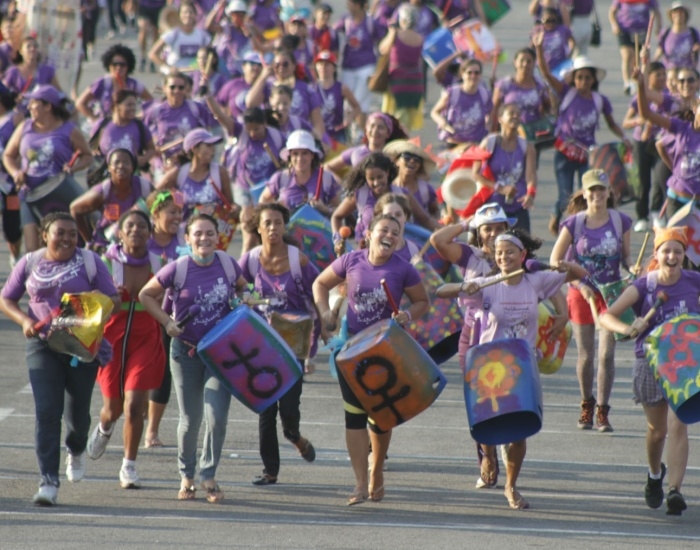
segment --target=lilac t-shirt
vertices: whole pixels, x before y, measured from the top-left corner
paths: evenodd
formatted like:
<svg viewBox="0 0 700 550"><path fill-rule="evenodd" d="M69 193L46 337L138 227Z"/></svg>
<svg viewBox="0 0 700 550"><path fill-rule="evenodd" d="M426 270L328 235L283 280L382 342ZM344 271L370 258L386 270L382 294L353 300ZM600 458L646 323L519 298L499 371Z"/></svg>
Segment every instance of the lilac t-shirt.
<svg viewBox="0 0 700 550"><path fill-rule="evenodd" d="M211 175L213 171L219 171L219 164L212 162L210 165L210 172L203 180L199 181L194 180L189 174L191 163L184 164L181 170L187 169L188 172L181 185L178 183L178 188L184 196L184 203L183 220L186 221L190 216L197 205L210 204L221 204L222 202L220 195L215 186L213 175Z"/></svg>
<svg viewBox="0 0 700 550"><path fill-rule="evenodd" d="M98 184L95 189L103 198L102 215L95 225L95 229L93 235L93 241L99 244L106 244L109 242L104 234L104 230L115 222L118 222L120 217L134 206L141 198L146 199L151 189L150 185L144 185L145 180L135 175L132 178L130 192L124 199L120 199L114 190L114 186L109 178ZM149 190L144 194L142 191Z"/></svg>
<svg viewBox="0 0 700 550"><path fill-rule="evenodd" d="M276 6L277 5L267 6L257 2L249 9L248 16L259 29L263 31L273 29L281 25L281 23Z"/></svg>
<svg viewBox="0 0 700 550"><path fill-rule="evenodd" d="M632 222L631 218L624 213L620 213L622 224L622 235L617 236L612 219L608 219L606 223L599 228L591 229L584 223L581 228L581 233L577 241L573 244L575 251L576 262L586 269L592 278L599 283L608 283L620 280L620 271L622 251L622 243L623 235L630 229ZM575 237L576 214L566 219L562 224L569 232L571 236Z"/></svg>
<svg viewBox="0 0 700 550"><path fill-rule="evenodd" d="M677 104L673 95L665 89L663 95L663 99L661 103L650 102L650 111L664 115L668 115L677 109ZM637 141L641 141L642 137L643 126L636 126L633 131L633 138ZM652 126L652 129L648 139L654 139L658 136L660 129L658 126ZM630 107L635 113L639 113L637 96L630 103Z"/></svg>
<svg viewBox="0 0 700 550"><path fill-rule="evenodd" d="M360 189L356 190L354 195L358 212L358 218L356 223L355 238L358 240L364 237L364 233L368 229L374 214L374 208L378 200L366 183ZM391 185L389 192L394 193L403 194L407 193L405 189L396 185Z"/></svg>
<svg viewBox="0 0 700 550"><path fill-rule="evenodd" d="M483 165L482 171L488 167L495 178L496 182L504 186L515 186L515 195L510 203L506 203L506 196L501 193L494 193L490 200L500 204L506 213L513 213L522 210L522 204L517 200L527 195L526 168L527 142L524 138L518 137L515 149L509 153L502 148L498 137L491 156Z"/></svg>
<svg viewBox="0 0 700 550"><path fill-rule="evenodd" d="M696 67L697 55L692 49L697 42L698 33L697 29L686 28L686 30L678 34L669 29L662 31L659 41L659 46L662 51L662 60L667 69L675 68Z"/></svg>
<svg viewBox="0 0 700 550"><path fill-rule="evenodd" d="M184 239L180 239L179 235L174 235L167 245L163 246L159 245L152 236L149 240L148 245L149 251L157 255L161 258L161 264L165 265L178 259L180 255L177 251L177 247L185 245Z"/></svg>
<svg viewBox="0 0 700 550"><path fill-rule="evenodd" d="M638 317L643 317L651 308L659 291L664 291L669 299L659 307L649 323L649 327L638 335L635 341L635 357L645 357L643 346L645 339L652 330L665 321L682 314L700 314L700 273L686 270L682 270L680 279L676 284L668 286L658 283L652 284L653 290L652 295L648 294L647 282L649 274L636 280L631 284L638 290L639 298L632 308Z"/></svg>
<svg viewBox="0 0 700 550"><path fill-rule="evenodd" d="M321 113L326 131L334 138L339 134L344 132L343 124L344 120L344 99L342 93L342 84L337 81L328 89L324 89L320 83L316 85L316 89L321 100Z"/></svg>
<svg viewBox="0 0 700 550"><path fill-rule="evenodd" d="M282 136L278 130L270 127L266 127L266 134L263 140L242 139L241 135L245 130L243 125L237 122L234 125L233 133L239 140L238 144L226 150L224 158L224 163L229 173L234 175L233 180L236 184L246 189L268 180L277 170L270 156L266 151L264 146L265 142L270 148L273 154L278 158L283 142ZM241 142L244 142L244 147L240 148Z"/></svg>
<svg viewBox="0 0 700 550"><path fill-rule="evenodd" d="M241 74L240 60L245 52L250 49L250 39L245 35L241 29L232 25L228 22L222 20L222 32L218 33L215 38L213 44L219 58L219 70L225 70L231 76L236 76Z"/></svg>
<svg viewBox="0 0 700 550"><path fill-rule="evenodd" d="M544 57L547 65L551 71L564 61L569 58L571 51L569 45L569 40L572 36L571 30L567 27L563 25L559 25L551 30L545 30L544 34L543 45ZM533 33L537 32L543 28L538 26Z"/></svg>
<svg viewBox="0 0 700 550"><path fill-rule="evenodd" d="M486 118L491 113L493 106L491 95L486 89L477 89L472 95L463 91L460 84L454 84L443 93L447 95L447 108L442 112L455 131L452 135L444 130L439 131L438 138L442 140L450 139L457 143L473 142L478 144L487 135Z"/></svg>
<svg viewBox="0 0 700 550"><path fill-rule="evenodd" d="M34 321L42 320L50 316L52 310L58 307L64 293L77 293L95 290L109 296L117 296L117 290L114 285L109 271L98 255L90 251L95 257L96 274L91 286L84 261L83 253L78 248L67 262L57 262L42 258L37 263L28 278L26 274L27 255L20 259L10 275L2 290L2 297L14 301L19 301L26 292L29 297L28 308L28 315Z"/></svg>
<svg viewBox="0 0 700 550"><path fill-rule="evenodd" d="M353 335L381 320L391 318L392 310L380 281L385 279L392 297L398 303L406 288L412 287L420 283L420 276L413 266L395 254L383 265L377 266L371 264L368 258L369 250L359 250L344 254L330 265L336 275L346 280L347 284L348 305L347 316L349 334Z"/></svg>
<svg viewBox="0 0 700 550"><path fill-rule="evenodd" d="M602 104L602 113L599 114L593 97L589 98L584 98L577 92L575 96L567 108L559 114L556 131L557 135L564 139L572 138L584 145L589 147L595 144L595 132L599 123L600 114L607 115L612 114L612 107L610 102L607 97L601 94ZM563 102L571 86L565 85L561 94L560 98Z"/></svg>
<svg viewBox="0 0 700 550"><path fill-rule="evenodd" d="M133 120L122 126L120 126L111 121L106 124L101 132L98 146L102 154L106 155L114 149L119 148L129 150L135 157L144 151L148 143L153 139L150 130L144 124L143 131L143 136L144 140L142 143L142 132L137 121Z"/></svg>
<svg viewBox="0 0 700 550"><path fill-rule="evenodd" d="M190 306L198 304L201 308L201 313L185 325L183 332L178 338L195 345L205 334L231 311L229 300L231 292L231 286L223 266L217 255L211 264L206 266L197 265L192 259L188 258L187 273L182 289L173 304L174 316L175 320L179 322L186 316ZM173 262L163 267L156 275L156 279L164 289L170 289L174 287L177 262ZM241 269L238 263L233 259L235 273L234 282L241 276Z"/></svg>
<svg viewBox="0 0 700 550"><path fill-rule="evenodd" d="M300 80L296 79L293 89L292 99L289 112L292 115L298 116L303 119L310 119L310 115L313 110L322 106L322 101L320 95L313 85ZM275 81L273 77L266 84L264 90L264 102L268 102Z"/></svg>
<svg viewBox="0 0 700 550"><path fill-rule="evenodd" d="M518 85L512 77L507 77L497 81L496 86L502 99L502 104L517 104L521 111L521 120L524 124L539 120L542 116L542 109L543 103L548 94L547 89L544 85L537 82L533 88L524 88Z"/></svg>
<svg viewBox="0 0 700 550"><path fill-rule="evenodd" d="M19 93L26 93L33 90L37 85L51 84L55 74L55 69L49 65L39 65L32 80L26 90L27 81L22 75L18 66L12 66L5 72L2 78L2 82L12 91Z"/></svg>
<svg viewBox="0 0 700 550"><path fill-rule="evenodd" d="M172 107L165 101L154 103L144 114L144 122L152 133L155 143L159 146L184 137L189 131L200 127L211 128L218 124L205 106L191 100L186 100L178 107ZM167 157L174 156L182 151L182 144L170 148L163 154Z"/></svg>
<svg viewBox="0 0 700 550"><path fill-rule="evenodd" d="M481 289L474 297L481 297L481 310L476 316L481 319L481 330L479 344L488 343L496 340L518 338L526 340L534 351L535 350L538 327L538 303L556 294L565 280L567 274L556 272L526 273L518 284L511 285L504 282ZM491 277L478 277L470 281L478 284L482 284L500 276L500 274Z"/></svg>
<svg viewBox="0 0 700 550"><path fill-rule="evenodd" d="M67 121L54 130L47 132L36 132L30 119L24 122L23 130L20 143L21 169L26 173L26 184L29 189L36 187L42 183L48 178L63 171L63 167L71 158L74 151L69 138L76 124Z"/></svg>
<svg viewBox="0 0 700 550"><path fill-rule="evenodd" d="M228 80L222 87L216 95L216 98L219 104L228 108L231 117L236 118L242 115L246 108L245 101L246 96L251 85L247 83L243 77Z"/></svg>
<svg viewBox="0 0 700 550"><path fill-rule="evenodd" d="M292 132L296 130L306 130L312 133L313 127L308 121L308 119L303 119L297 116L289 114L287 120L286 124L280 124L279 129L284 139L285 143L287 139Z"/></svg>
<svg viewBox="0 0 700 550"><path fill-rule="evenodd" d="M586 16L590 15L593 9L594 5L594 0L574 0L571 3L571 12L572 16Z"/></svg>
<svg viewBox="0 0 700 550"><path fill-rule="evenodd" d="M656 0L643 0L635 2L624 2L621 0L613 0L611 8L617 10L615 13L615 18L622 32L631 33L646 33L651 12L658 9L658 5Z"/></svg>
<svg viewBox="0 0 700 550"><path fill-rule="evenodd" d="M114 84L112 76L108 75L95 81L90 87L90 91L95 99L96 112L95 114L101 117L108 115L112 112L113 102ZM132 77L127 77L125 88L133 91L140 97L145 89L144 85Z"/></svg>
<svg viewBox="0 0 700 550"><path fill-rule="evenodd" d="M291 210L295 210L311 199L315 196L319 175L319 168L313 170L309 179L305 184L301 185L297 183L295 175L289 170L282 170L275 173L268 183L267 188L274 198L284 204ZM322 185L320 201L327 205L337 196L340 189L339 185L335 180L330 172L324 170L322 178Z"/></svg>
<svg viewBox="0 0 700 550"><path fill-rule="evenodd" d="M349 148L345 150L341 154L341 158L344 164L348 166L358 166L364 159L368 157L371 153L367 145L363 144L357 146Z"/></svg>
<svg viewBox="0 0 700 550"><path fill-rule="evenodd" d="M361 23L356 23L351 16L346 14L333 26L338 33L344 33L346 40L342 56L342 69L358 69L370 65L374 65L377 59L374 50L374 44L382 39L386 33L386 27L379 22L367 15Z"/></svg>
<svg viewBox="0 0 700 550"><path fill-rule="evenodd" d="M663 138L664 146L673 143L671 159L673 165L672 174L667 183L669 189L688 196L700 195L700 132L694 131L692 122L686 122L673 117L668 132L668 137Z"/></svg>

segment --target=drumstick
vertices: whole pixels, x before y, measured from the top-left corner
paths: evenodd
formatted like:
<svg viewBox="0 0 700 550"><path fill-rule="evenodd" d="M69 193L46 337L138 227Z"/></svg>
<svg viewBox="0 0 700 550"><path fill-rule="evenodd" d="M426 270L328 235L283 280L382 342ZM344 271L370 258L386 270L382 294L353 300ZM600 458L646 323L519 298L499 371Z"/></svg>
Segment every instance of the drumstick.
<svg viewBox="0 0 700 550"><path fill-rule="evenodd" d="M648 312L644 315L643 320L647 324L656 313L658 308L664 303L668 300L668 295L663 291L659 291L656 296L657 296L655 301L653 305ZM638 335L638 331L633 328L629 335L630 339L634 338Z"/></svg>
<svg viewBox="0 0 700 550"><path fill-rule="evenodd" d="M499 283L509 279L525 273L525 269L520 269L511 273L504 275L498 277L492 280L478 286L479 290Z"/></svg>
<svg viewBox="0 0 700 550"><path fill-rule="evenodd" d="M318 201L320 199L322 187L323 169L324 171L322 164L319 169L319 170L314 198L314 200Z"/></svg>
<svg viewBox="0 0 700 550"><path fill-rule="evenodd" d="M263 147L268 155L272 161L276 169L279 170L281 167L281 165L278 158L273 153L271 148L267 142L263 143Z"/></svg>
<svg viewBox="0 0 700 550"><path fill-rule="evenodd" d="M204 71L204 77L208 76L211 69L214 61L214 57L212 53L210 51L207 55Z"/></svg>
<svg viewBox="0 0 700 550"><path fill-rule="evenodd" d="M452 4L452 0L447 0L447 1L443 9L443 17L445 17L450 8Z"/></svg>
<svg viewBox="0 0 700 550"><path fill-rule="evenodd" d="M244 301L245 304L249 306L262 305L269 305L270 303L270 299L258 299L252 298Z"/></svg>
<svg viewBox="0 0 700 550"><path fill-rule="evenodd" d="M638 272L643 260L644 253L650 236L652 232L646 232L644 240L635 265L635 271L637 271Z"/></svg>
<svg viewBox="0 0 700 550"><path fill-rule="evenodd" d="M77 150L73 153L73 154L68 162L68 166L70 169L74 165L77 160L81 155L81 151Z"/></svg>
<svg viewBox="0 0 700 550"><path fill-rule="evenodd" d="M638 33L634 33L635 51L635 67L638 68L639 66L639 37ZM647 39L649 37L648 33L647 35Z"/></svg>
<svg viewBox="0 0 700 550"><path fill-rule="evenodd" d="M648 49L650 45L652 29L653 29L653 25L655 20L655 16L653 12L652 12L649 20L647 32L645 40L644 47L646 49Z"/></svg>
<svg viewBox="0 0 700 550"><path fill-rule="evenodd" d="M596 298L592 296L587 299L586 300L589 304L594 321L596 327L599 327L599 316L595 299Z"/></svg>
<svg viewBox="0 0 700 550"><path fill-rule="evenodd" d="M167 143L160 147L160 151L162 152L169 149L177 146L183 143L184 142L184 138L180 138L178 139L177 139Z"/></svg>
<svg viewBox="0 0 700 550"><path fill-rule="evenodd" d="M430 240L427 240L421 248L417 254L417 257L421 259L426 253L430 247L431 245Z"/></svg>
<svg viewBox="0 0 700 550"><path fill-rule="evenodd" d="M381 279L380 282L385 292L388 301L394 315L398 315L399 311L398 307L390 291L385 279Z"/></svg>
<svg viewBox="0 0 700 550"><path fill-rule="evenodd" d="M50 323L55 318L60 314L61 308L59 305L51 310L50 314L38 321L33 325L34 330L39 331L44 327Z"/></svg>
<svg viewBox="0 0 700 550"><path fill-rule="evenodd" d="M195 304L195 305L190 306L185 317L177 324L178 328L183 329L187 323L191 321L194 317L198 316L202 309L199 305Z"/></svg>

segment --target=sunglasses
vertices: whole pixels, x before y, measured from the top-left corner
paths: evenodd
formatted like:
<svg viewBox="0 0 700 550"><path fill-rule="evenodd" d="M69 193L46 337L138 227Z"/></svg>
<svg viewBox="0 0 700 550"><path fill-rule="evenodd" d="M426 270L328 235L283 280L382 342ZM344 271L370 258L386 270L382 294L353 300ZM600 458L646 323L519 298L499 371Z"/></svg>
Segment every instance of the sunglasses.
<svg viewBox="0 0 700 550"><path fill-rule="evenodd" d="M544 24L553 24L557 23L557 20L555 19L546 19L541 22Z"/></svg>
<svg viewBox="0 0 700 550"><path fill-rule="evenodd" d="M275 68L287 68L291 65L290 64L288 61L285 61L281 62L276 62L274 65Z"/></svg>
<svg viewBox="0 0 700 550"><path fill-rule="evenodd" d="M127 67L127 63L126 62L118 61L114 61L109 64L113 67Z"/></svg>
<svg viewBox="0 0 700 550"><path fill-rule="evenodd" d="M693 77L689 77L689 78L682 79L678 79L677 82L682 85L683 84L685 83L690 84L694 84L697 80L697 79Z"/></svg>
<svg viewBox="0 0 700 550"><path fill-rule="evenodd" d="M422 157L406 152L404 152L399 155L400 159L401 157L405 162L409 162L414 161L419 163L422 162Z"/></svg>
<svg viewBox="0 0 700 550"><path fill-rule="evenodd" d="M465 70L465 74L472 76L472 75L475 76L481 75L481 71L476 70L476 71Z"/></svg>
<svg viewBox="0 0 700 550"><path fill-rule="evenodd" d="M185 86L183 85L169 85L168 88L172 91L176 90L180 90L181 91L185 89Z"/></svg>

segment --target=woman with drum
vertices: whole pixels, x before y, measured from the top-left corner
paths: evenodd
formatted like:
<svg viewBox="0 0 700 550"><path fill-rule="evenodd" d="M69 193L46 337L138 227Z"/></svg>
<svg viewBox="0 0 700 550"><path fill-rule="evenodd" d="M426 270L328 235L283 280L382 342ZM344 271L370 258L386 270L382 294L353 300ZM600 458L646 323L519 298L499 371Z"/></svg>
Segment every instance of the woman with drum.
<svg viewBox="0 0 700 550"><path fill-rule="evenodd" d="M116 224L125 213L130 210L141 200L145 200L151 191L150 183L143 178L134 174L135 168L135 158L129 150L123 149L114 149L107 157L109 177L83 194L72 202L70 206L71 215L75 218L81 235L91 249L102 253L110 243L116 235ZM99 219L92 228L91 216L95 212L102 213Z"/></svg>
<svg viewBox="0 0 700 550"><path fill-rule="evenodd" d="M299 326L296 332L299 339L307 339L307 342L295 342L301 348L306 348L310 356L315 354L318 335L314 329L315 312L311 287L318 274L318 270L300 250L285 241L285 227L289 220L290 214L287 208L278 203L258 204L253 215L250 231L256 230L263 244L243 255L240 260L243 277L252 284L254 292L263 300L269 300L269 304L255 307L257 311L267 318L274 329L277 315L288 313L302 313L306 327ZM311 442L300 434L300 402L303 380L303 375L279 401L260 414L259 419L260 453L264 467L262 475L256 476L252 483L256 485L269 485L277 482L280 466L279 446L277 435L277 416L278 410L282 425L284 437L292 443L307 463L315 460L315 450ZM297 357L303 371L307 357Z"/></svg>
<svg viewBox="0 0 700 550"><path fill-rule="evenodd" d="M498 203L509 216L516 218L516 226L528 232L531 224L529 210L533 207L537 191L537 158L534 146L518 134L521 117L521 109L515 104L503 104L498 113L498 120L500 124L500 133L487 136L479 145L491 155L483 161L475 161L473 165L473 177L481 185L494 190L489 201Z"/></svg>
<svg viewBox="0 0 700 550"><path fill-rule="evenodd" d="M26 94L38 86L47 85L53 86L56 90L61 91L56 75L54 67L48 64L42 64L36 38L28 36L22 40L19 51L13 61L14 65L5 71L2 77L2 81L8 89L19 94L19 99L23 107L26 107Z"/></svg>
<svg viewBox="0 0 700 550"><path fill-rule="evenodd" d="M420 252L421 247L413 241L405 238L404 231L406 223L410 220L412 213L410 205L406 195L394 193L388 193L381 196L374 207L374 216L388 215L396 219L400 225L399 241L395 250L396 255L409 262Z"/></svg>
<svg viewBox="0 0 700 550"><path fill-rule="evenodd" d="M30 119L16 128L3 153L3 162L6 170L20 189L20 215L26 250L33 251L39 249L38 223L43 216L53 211L67 211L71 202L83 193L83 188L73 179L73 174L86 168L92 162L92 156L81 130L70 120L70 115L65 107L65 98L52 86L43 84L24 96L29 102Z"/></svg>
<svg viewBox="0 0 700 550"><path fill-rule="evenodd" d="M555 143L554 164L558 195L550 221L549 228L552 235L557 236L562 215L574 190L574 179L577 173L580 186L582 174L588 170L588 149L595 144L595 133L602 114L610 131L621 139L629 151L633 147L612 116L612 107L608 98L598 92L599 83L603 80L606 74L605 70L596 67L589 59L579 56L574 59L572 68L566 72L562 82L552 74L544 61L542 46L543 33L540 33L533 38L538 54L538 64L542 74L559 98L559 113L555 134L557 138Z"/></svg>
<svg viewBox="0 0 700 550"><path fill-rule="evenodd" d="M90 404L99 364L104 365L111 355L111 350L107 344L103 345L97 359L89 363L78 362L77 367L73 365L73 356L50 349L46 338L53 310L59 307L60 298L64 292L73 293L96 291L110 297L118 309L119 296L106 267L92 251L77 248L78 232L76 223L66 212L56 212L42 218L42 237L47 247L28 254L17 263L0 294L0 309L13 321L22 327L22 331L27 340L27 363L36 409L36 428L35 447L41 478L39 488L33 499L35 503L43 505L56 505L59 483L59 464L61 449L61 420L65 415L66 429L66 476L70 482L80 482L85 474L85 452L90 426ZM26 293L30 299L27 314L20 309L19 302Z"/></svg>
<svg viewBox="0 0 700 550"><path fill-rule="evenodd" d="M399 325L403 326L411 320L421 318L428 310L429 300L419 275L413 266L395 254L400 235L400 223L390 216L383 215L373 218L365 235L368 242L368 248L344 254L323 271L313 284L314 299L323 323L331 331L338 322L329 306L329 291L345 281L348 288L348 302L347 317L349 334L353 335L381 320L393 317ZM385 494L383 466L391 438L391 431L383 432L370 421L368 438L368 416L339 371L338 376L344 403L347 446L356 480L355 488L347 502L349 506L361 503L366 500L381 501ZM398 301L405 292L412 305L407 309L394 314L385 290L382 285L383 280L393 298ZM371 440L373 459L368 482L368 448Z"/></svg>
<svg viewBox="0 0 700 550"><path fill-rule="evenodd" d="M91 122L96 123L101 119L109 116L112 112L116 93L122 90L132 90L137 97L146 102L153 99L150 93L143 84L130 76L135 70L136 61L133 51L129 48L121 44L117 44L110 47L102 56L102 63L107 75L96 80L80 95L75 104L76 109Z"/></svg>
<svg viewBox="0 0 700 550"><path fill-rule="evenodd" d="M4 167L0 164L0 187L2 206L2 230L4 238L7 244L10 256L10 267L13 268L21 256L21 243L22 235L20 215L20 200L14 183ZM18 125L23 121L24 115L16 109L17 94L8 89L0 83L0 147L5 148Z"/></svg>
<svg viewBox="0 0 700 550"><path fill-rule="evenodd" d="M459 65L459 71L462 79L460 83L455 83L444 90L430 113L431 118L439 128L438 138L450 147L460 144L478 144L488 133L487 125L493 106L491 94L486 86L482 83L481 78L483 68L481 62L475 59L466 59Z"/></svg>
<svg viewBox="0 0 700 550"><path fill-rule="evenodd" d="M200 459L200 478L210 504L223 501L224 495L215 479L225 437L231 394L205 365L194 351L199 340L232 310L231 303L235 290L242 290L247 284L236 261L221 251L217 251L218 233L216 220L204 213L190 217L185 234L185 239L191 250L189 255L165 266L141 290L138 297L145 309L161 324L172 339L170 350L170 365L180 411L178 430L178 462L181 478L178 500L192 500L196 498L195 476L198 435L203 415L206 425L202 455ZM163 299L168 288L172 297L172 316L162 308ZM199 313L189 319L192 306L199 306Z"/></svg>
<svg viewBox="0 0 700 550"><path fill-rule="evenodd" d="M476 315L481 330L474 337L479 344L505 339L519 338L526 340L531 349L535 351L538 326L538 302L550 298L558 314L550 335L555 336L563 329L568 319L565 302L559 291L562 283L585 276L585 270L578 265L562 261L557 264L557 272L545 271L530 272L525 265L525 261L534 259L534 251L541 247L542 241L531 237L523 231L515 228L500 234L495 238L495 257L498 274L491 277L477 277L461 283L448 283L438 290L438 297L454 297L463 293L478 300L478 311ZM506 479L504 491L510 508L519 510L529 508L529 504L516 489L516 483L526 454L526 439L510 443L505 447ZM486 457L495 457L495 446L481 445L481 453ZM491 472L481 472L487 474L487 486L496 486L497 468ZM506 275L506 280L487 286L483 284ZM540 376L534 364L535 376ZM524 267L527 273L522 273Z"/></svg>
<svg viewBox="0 0 700 550"><path fill-rule="evenodd" d="M326 217L330 217L334 210L340 202L340 187L332 174L321 167L322 151L314 139L312 134L304 130L296 130L289 135L286 144L286 148L282 150L280 155L282 160L288 163L288 167L281 170L274 174L268 183L260 198L260 203L278 202L293 212L307 202Z"/></svg>
<svg viewBox="0 0 700 550"><path fill-rule="evenodd" d="M183 218L184 198L180 192L171 190L162 190L151 193L146 201L151 217L153 225L153 232L148 244L149 252L159 257L162 266L177 260L180 255L178 248L185 247L184 234L181 230L181 225ZM148 422L144 442L145 448L162 447L163 443L159 437L159 427L166 407L170 399L172 380L170 369L170 351L171 337L162 329L163 346L166 351L165 358L165 368L162 382L159 388L150 391L147 416Z"/></svg>
<svg viewBox="0 0 700 550"><path fill-rule="evenodd" d="M598 312L606 309L606 302L597 285L623 284L620 278L620 268L624 266L635 271L633 259L630 254L630 235L631 219L627 215L616 210L607 174L601 170L589 170L583 176L583 193L574 194L567 212L568 216L561 225L558 238L553 248L549 262L555 265L565 257L569 250L573 250L573 259L588 271L588 280L571 282L567 295L567 302L578 354L576 371L582 400L578 428L588 430L594 427L600 432L613 432L608 416L610 409L609 401L615 374L615 340L611 331L603 329L598 332L597 401L593 394L595 332L595 318Z"/></svg>
<svg viewBox="0 0 700 550"><path fill-rule="evenodd" d="M120 486L125 489L138 488L142 485L136 469L136 458L144 426L144 421L149 391L158 388L162 382L165 364L165 354L161 338L161 328L157 321L145 311L138 299L138 293L160 268L160 258L149 251L148 244L151 232L151 223L148 215L141 211L127 211L118 220L118 233L119 243L110 245L104 256L105 263L109 268L121 298L121 310L112 316L105 327L105 337L113 346L113 358L99 371L97 379L101 389L103 400L98 422L91 434L87 444L87 455L94 460L99 459L104 453L118 419L124 414L123 438L124 456L119 474Z"/></svg>
<svg viewBox="0 0 700 550"><path fill-rule="evenodd" d="M667 451L669 493L666 499L668 515L681 515L688 505L680 491L687 465L689 449L687 427L677 416L659 382L655 379L643 348L645 340L652 330L671 318L683 314L700 315L700 304L697 297L700 292L700 274L686 269L688 264L685 252L689 243L684 226L665 229L657 229L654 238L654 259L657 267L631 284L600 319L601 325L609 330L635 338L635 361L633 373L633 390L636 402L642 404L647 422L646 451L649 470L644 492L646 504L653 509L660 508L664 499L663 480L667 472L665 464L661 461L666 441ZM631 326L619 319L628 308L632 308L636 317ZM665 295L662 304L659 295Z"/></svg>

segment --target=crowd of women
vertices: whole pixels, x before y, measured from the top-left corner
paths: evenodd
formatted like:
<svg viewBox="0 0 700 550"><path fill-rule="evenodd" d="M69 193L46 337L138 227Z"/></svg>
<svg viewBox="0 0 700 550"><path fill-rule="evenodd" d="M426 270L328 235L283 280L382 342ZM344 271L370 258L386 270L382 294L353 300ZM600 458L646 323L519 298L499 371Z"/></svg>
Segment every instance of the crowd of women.
<svg viewBox="0 0 700 550"><path fill-rule="evenodd" d="M698 313L697 275L685 268L688 237L681 228L663 229L664 219L700 194L700 116L698 112L697 31L689 26L690 8L677 1L670 6L666 29L656 0L614 1L609 16L622 53L625 93L635 95L621 125L614 120L610 100L599 91L606 73L587 58L593 0L533 0L529 8L536 20L528 45L514 53L512 74L487 84L481 62L460 51L439 63L430 75L420 56L425 38L441 25L455 24L454 17L488 19L479 0L437 2L378 0L368 12L367 0L347 0L347 12L331 24L333 9L326 4L281 15L273 0L179 3L177 25L158 37L157 20L165 2L140 2L140 59L121 43L109 47L101 58L107 74L92 83L71 103L60 89L52 67L42 64L34 37L4 46L8 59L0 88L0 142L3 147L3 229L13 269L1 292L0 307L27 336L27 362L36 405L36 451L42 481L33 501L46 505L57 503L62 419L66 424L66 478L76 483L85 476L86 458L100 459L122 415L124 455L118 478L125 489L141 486L135 463L142 438L146 447L163 446L158 427L174 385L179 411L177 446L181 501L196 498L197 442L202 419L205 429L198 474L208 502L220 502L225 496L215 477L225 438L231 394L194 351L199 341L243 300L268 319L275 312L303 311L316 318L308 357L298 357L301 369L311 373L319 338L326 338L341 322L329 299L336 286L347 289L346 327L349 337L390 317L401 327L427 313L430 299L411 260L421 247L403 235L409 220L433 232L430 241L443 259L457 267L463 278L439 288L438 299L458 298L465 316L457 353L464 370L469 348L504 338L520 338L535 348L539 301L552 300L555 319L550 338L573 322L581 400L578 428L612 432L609 401L615 375L615 333L637 337L634 391L647 416L649 472L644 496L649 507L659 508L664 500L662 451L669 432L668 514L679 514L687 507L680 491L687 460L687 433L653 378L641 345L651 328L680 313ZM430 113L447 152L481 151L470 173L487 198L467 220L440 203L433 184L437 159L408 138L422 123L427 78L434 77L443 89ZM383 500L385 492L383 466L392 434L373 423L343 375L339 373L348 450L356 482L347 505ZM52 347L46 338L63 293L100 292L115 302L99 355L86 363ZM600 117L635 155L641 177L636 222L617 210L607 173L589 168L587 150L595 144ZM276 484L281 467L276 421L279 412L284 434L308 463L315 459L315 447L300 431L301 380L260 416L260 452L264 468L254 485ZM537 170L543 132L552 138L557 194L549 227L556 238L548 272L532 268L531 260L543 241L530 235L530 211L538 196ZM285 236L290 214L306 204L330 221L337 258L328 266L317 266ZM513 510L530 506L515 486L527 451L525 439L503 446L506 500ZM657 228L653 249L654 267L646 271L630 255L630 231L648 231L651 221ZM500 469L496 447L477 443L480 488L496 488ZM380 111L372 112L369 85L379 54L388 57L388 84ZM598 286L620 282L623 266L637 279L608 310ZM162 88L150 91L132 75L151 63L164 73ZM95 380L104 398L99 420L90 430L89 404ZM237 260L226 253L233 230L240 223L243 254ZM651 17L656 17L658 46L653 59L644 41ZM595 324L599 314L597 388L593 396ZM671 297L664 307L651 311L657 286ZM77 183L73 174L88 169L88 190ZM619 319L630 306L637 316L631 325ZM408 297L403 309L393 309L391 297ZM347 235L353 235L357 250L345 252ZM26 313L18 305L25 293L31 298ZM634 144L626 139L623 128L635 128ZM150 50L145 43L149 29L156 35ZM86 137L77 121L81 116L90 129Z"/></svg>

